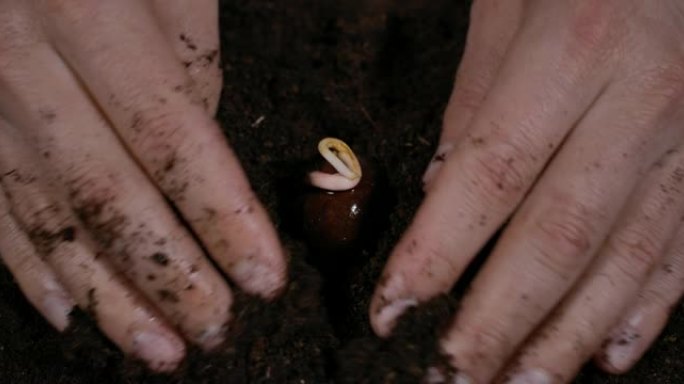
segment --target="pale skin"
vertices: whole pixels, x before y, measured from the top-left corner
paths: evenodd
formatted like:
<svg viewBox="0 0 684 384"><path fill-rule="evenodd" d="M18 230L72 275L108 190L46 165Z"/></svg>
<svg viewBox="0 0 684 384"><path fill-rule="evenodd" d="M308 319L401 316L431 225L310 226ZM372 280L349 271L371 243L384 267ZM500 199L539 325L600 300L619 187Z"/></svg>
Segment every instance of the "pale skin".
<svg viewBox="0 0 684 384"><path fill-rule="evenodd" d="M57 329L64 330L69 324L68 314L75 305L93 315L103 333L126 353L145 362L156 371L172 371L184 357L187 344L192 343L209 350L223 341L230 318L232 292L189 233L193 230L214 261L242 290L268 298L274 297L286 284L286 260L266 213L253 194L240 167L217 124L212 120L221 87L221 73L218 61L217 1L150 0L80 1L7 0L0 3L0 254L29 300ZM191 228L181 225L165 198L174 204Z"/></svg>
<svg viewBox="0 0 684 384"><path fill-rule="evenodd" d="M448 379L431 371L432 382L475 383L569 383L584 362L594 357L600 367L616 374L630 369L656 337L684 291L684 95L684 4L679 1L617 1L475 0L467 45L445 116L439 148L424 177L426 197L407 231L392 253L370 307L371 322L378 335L389 335L396 319L408 307L450 290L477 252L501 225L511 218L495 248L476 277L439 345L459 374Z"/></svg>
<svg viewBox="0 0 684 384"><path fill-rule="evenodd" d="M514 379L514 383L565 383L593 356L604 370L617 373L630 369L657 336L684 290L684 149L684 44L684 5L677 1L599 0L475 0L466 49L446 113L438 151L425 176L426 197L413 222L390 256L370 309L371 324L379 335L388 336L397 317L406 309L450 289L483 244L508 218L512 218L495 250L476 279L440 346L459 373L453 383L485 383ZM271 299L285 286L286 264L277 236L223 136L212 118L220 88L216 1L151 0L87 1L9 0L0 4L0 254L28 299L59 331L69 326L68 314L76 304L93 315L103 332L124 351L162 372L176 368L190 343L210 349L220 343L229 324L232 292L208 260L210 256L239 288ZM191 228L183 227L164 198L172 201ZM336 187L355 180L339 171ZM196 232L200 245L189 235Z"/></svg>

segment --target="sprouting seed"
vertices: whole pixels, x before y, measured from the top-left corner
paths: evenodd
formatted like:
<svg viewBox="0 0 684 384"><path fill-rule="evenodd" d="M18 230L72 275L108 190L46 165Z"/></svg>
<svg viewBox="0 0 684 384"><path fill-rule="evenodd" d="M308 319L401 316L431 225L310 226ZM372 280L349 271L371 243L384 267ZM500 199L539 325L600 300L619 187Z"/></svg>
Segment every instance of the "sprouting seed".
<svg viewBox="0 0 684 384"><path fill-rule="evenodd" d="M362 172L360 164L356 156L349 146L340 139L328 137L321 140L318 145L319 152L334 169L337 173L331 174L319 171L312 171L308 176L310 184L321 189L331 191L343 191L353 189L360 181L362 176Z"/></svg>

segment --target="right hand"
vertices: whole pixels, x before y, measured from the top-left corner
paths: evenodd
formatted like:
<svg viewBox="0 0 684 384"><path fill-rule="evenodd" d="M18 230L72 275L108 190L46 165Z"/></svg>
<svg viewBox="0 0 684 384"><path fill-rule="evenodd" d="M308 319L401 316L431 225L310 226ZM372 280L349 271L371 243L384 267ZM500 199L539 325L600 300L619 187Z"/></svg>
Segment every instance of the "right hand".
<svg viewBox="0 0 684 384"><path fill-rule="evenodd" d="M146 0L88 1L7 0L0 3L0 255L30 302L59 330L67 329L74 304L93 316L102 331L123 351L145 361L155 371L173 370L185 355L185 340L209 349L223 341L225 326L229 322L232 296L226 281L202 252L204 246L214 261L242 290L268 298L274 297L286 284L286 264L276 234L217 124L212 119L221 89L217 1ZM185 222L178 220L171 205L177 208Z"/></svg>

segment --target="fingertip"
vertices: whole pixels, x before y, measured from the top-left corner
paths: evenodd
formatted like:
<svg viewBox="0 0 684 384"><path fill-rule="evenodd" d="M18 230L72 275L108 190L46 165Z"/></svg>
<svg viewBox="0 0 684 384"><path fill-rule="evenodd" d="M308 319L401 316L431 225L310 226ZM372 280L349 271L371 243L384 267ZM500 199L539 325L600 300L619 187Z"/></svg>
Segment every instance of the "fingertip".
<svg viewBox="0 0 684 384"><path fill-rule="evenodd" d="M231 274L241 289L250 294L254 294L266 299L273 299L283 292L287 282L287 269L284 262L282 254L281 254L266 260L254 257L246 257L236 262L231 269Z"/></svg>
<svg viewBox="0 0 684 384"><path fill-rule="evenodd" d="M376 303L371 311L371 326L376 334L381 337L388 337L391 333L396 324L399 317L406 312L407 309L417 306L418 302L416 299L408 298L396 299L391 301L381 300L385 303Z"/></svg>
<svg viewBox="0 0 684 384"><path fill-rule="evenodd" d="M185 357L186 352L185 345L180 337L170 331L161 329L146 329L135 332L132 338L132 345L133 355L142 360L147 364L150 369L156 372L170 372L176 369Z"/></svg>
<svg viewBox="0 0 684 384"><path fill-rule="evenodd" d="M635 337L630 339L621 336L619 337L611 337L604 342L599 352L594 356L593 361L600 369L610 374L623 374L629 371L639 359L643 353ZM615 333L618 335L626 335L625 331Z"/></svg>
<svg viewBox="0 0 684 384"><path fill-rule="evenodd" d="M206 351L210 351L216 348L224 342L230 319L222 323L212 324L207 326L200 334L196 336L194 341L198 343L202 349Z"/></svg>
<svg viewBox="0 0 684 384"><path fill-rule="evenodd" d="M67 293L63 291L53 291L48 293L47 293L39 307L42 314L50 324L52 324L59 332L64 332L71 322L69 316L73 309L74 309L75 303Z"/></svg>
<svg viewBox="0 0 684 384"><path fill-rule="evenodd" d="M611 358L607 356L606 351L602 349L602 350L593 357L593 361L596 366L603 371L609 374L616 375L625 374L631 367L631 365L628 366L624 365L620 366L619 362L615 362L611 360Z"/></svg>

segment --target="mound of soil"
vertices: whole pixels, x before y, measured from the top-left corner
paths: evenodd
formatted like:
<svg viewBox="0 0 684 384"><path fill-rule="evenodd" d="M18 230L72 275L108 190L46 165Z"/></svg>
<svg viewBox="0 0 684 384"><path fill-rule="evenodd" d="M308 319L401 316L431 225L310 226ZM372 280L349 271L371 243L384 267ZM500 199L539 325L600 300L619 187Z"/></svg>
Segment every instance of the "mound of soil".
<svg viewBox="0 0 684 384"><path fill-rule="evenodd" d="M257 192L271 214L293 258L291 271L292 283L283 298L269 305L238 293L235 320L229 342L220 352L206 357L194 350L182 370L174 376L150 375L138 363L128 361L100 335L84 315L75 314L76 324L66 336L54 332L28 304L5 269L0 268L0 378L6 383L418 383L427 365L439 360L434 349L437 331L454 308L453 298L444 296L406 315L393 338L384 341L373 337L366 316L372 289L391 248L408 223L422 197L419 178L434 149L439 134L441 114L450 93L454 72L461 54L467 29L469 1L441 0L387 4L379 0L366 2L321 0L227 0L221 2L222 57L225 79L224 92L218 115ZM317 141L324 136L341 137L360 153L378 165L378 171L385 175L389 209L375 237L353 251L349 268L319 269L311 267L326 256L306 249L288 210L296 197L285 187L307 160L314 158ZM679 338L684 328L684 314L680 306L659 342L633 372L623 377L609 377L588 366L577 379L577 383L684 383L684 342Z"/></svg>

